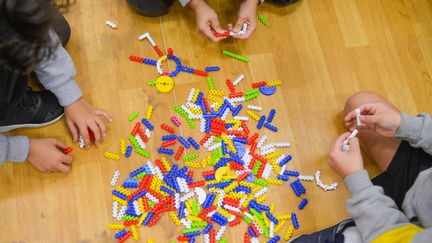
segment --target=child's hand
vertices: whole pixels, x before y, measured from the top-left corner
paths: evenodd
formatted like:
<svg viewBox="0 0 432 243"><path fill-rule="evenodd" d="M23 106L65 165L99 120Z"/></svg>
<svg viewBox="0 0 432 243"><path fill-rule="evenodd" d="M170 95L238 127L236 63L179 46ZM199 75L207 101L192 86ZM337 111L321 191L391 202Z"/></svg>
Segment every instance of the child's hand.
<svg viewBox="0 0 432 243"><path fill-rule="evenodd" d="M256 28L257 18L257 12L258 0L246 0L241 4L238 15L238 19L232 31L236 33L240 32L242 28L244 23L248 23L248 27L246 33L243 35L235 35L234 38L242 39L246 39L250 37L250 35L254 32Z"/></svg>
<svg viewBox="0 0 432 243"><path fill-rule="evenodd" d="M196 21L197 29L203 33L210 39L215 42L217 42L227 37L220 38L215 36L215 32L222 33L226 32L226 30L222 29L219 22L218 17L215 11L202 0L193 0L187 5L192 9L193 9L196 14Z"/></svg>
<svg viewBox="0 0 432 243"><path fill-rule="evenodd" d="M334 170L343 178L355 172L359 171L363 169L363 159L360 151L359 140L355 137L349 140L350 150L345 153L342 149L343 141L348 137L350 133L344 133L337 139L330 153L329 163Z"/></svg>
<svg viewBox="0 0 432 243"><path fill-rule="evenodd" d="M95 144L99 144L101 137L106 137L106 127L103 121L99 116L102 116L111 123L112 119L105 111L96 109L91 106L82 98L65 108L66 122L72 134L74 142L77 142L80 133L83 137L87 148L91 143L88 130L89 129L94 133L95 137Z"/></svg>
<svg viewBox="0 0 432 243"><path fill-rule="evenodd" d="M53 172L60 172L67 173L72 165L72 157L69 155L67 155L62 152L67 146L61 142L55 139L49 138L43 139L30 139L30 146L29 155L27 159L31 164L39 170L46 173Z"/></svg>
<svg viewBox="0 0 432 243"><path fill-rule="evenodd" d="M389 107L383 103L367 103L359 106L361 113L360 121L363 125L359 129L369 129L374 131L386 137L390 137L391 138L395 136L400 126L401 120L400 112L393 109ZM356 116L355 111L351 111L345 118L345 125L351 130L356 127Z"/></svg>

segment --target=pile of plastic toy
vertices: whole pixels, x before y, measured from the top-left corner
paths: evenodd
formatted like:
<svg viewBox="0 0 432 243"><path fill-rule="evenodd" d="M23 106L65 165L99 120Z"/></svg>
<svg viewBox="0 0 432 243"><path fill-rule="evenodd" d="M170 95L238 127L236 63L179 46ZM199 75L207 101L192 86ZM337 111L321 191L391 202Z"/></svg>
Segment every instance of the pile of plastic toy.
<svg viewBox="0 0 432 243"><path fill-rule="evenodd" d="M255 126L263 131L277 132L278 128L272 123L277 113L274 109L262 116L256 113L264 113L263 108L253 104L245 106L243 102L255 100L260 93L260 88L277 88L282 81L263 82L253 83L250 90L244 92L237 90L237 86L244 77L240 76L234 82L226 81L230 93L215 89L212 77L207 77L210 89L207 96L197 88L191 90L184 105L172 107L181 118L174 116L165 123L156 125L151 123L152 106L143 119L134 126L129 136L130 145L126 146L126 140L120 141L120 154L128 158L132 151L148 159L153 155L154 161L149 160L142 166L131 172L128 177L112 191L113 205L112 216L119 222L108 225L109 229L116 230L115 238L122 242L129 238L139 240L138 227L142 226L153 227L166 212L176 225L184 227L182 234L177 237L177 241L193 242L202 236L203 242L227 242L224 233L232 227L242 227L244 220L244 242L259 242L258 238L267 238L269 242L277 242L282 239L288 240L299 226L295 211L288 214L278 215L274 205L267 202L267 193L272 185L287 183L299 199L298 210L302 210L308 202L304 195L306 191L301 182L313 180L313 176L302 175L298 172L286 169L292 159L291 155L283 155L278 149L285 149L291 145L286 142L267 142L267 137L251 132L249 128ZM146 150L146 144L156 129L160 127L163 133L160 147L157 154ZM198 126L203 136L197 139L190 136L181 136L176 131L180 125L187 134L187 125L192 129ZM119 177L119 172L115 171L110 185L116 186ZM105 156L111 159L118 160L120 156L108 151ZM199 149L208 150L208 156L199 159ZM132 121L138 115L134 112L128 119Z"/></svg>

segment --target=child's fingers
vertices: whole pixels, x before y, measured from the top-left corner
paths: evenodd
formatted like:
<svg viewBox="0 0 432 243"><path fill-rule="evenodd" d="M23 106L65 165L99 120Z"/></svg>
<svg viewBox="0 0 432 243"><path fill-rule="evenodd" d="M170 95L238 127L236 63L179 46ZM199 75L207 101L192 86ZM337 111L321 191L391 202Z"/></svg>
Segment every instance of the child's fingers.
<svg viewBox="0 0 432 243"><path fill-rule="evenodd" d="M213 18L215 19L210 19L210 21L209 21L211 26L215 31L219 33L222 33L227 32L225 30L221 28L219 21L217 18Z"/></svg>
<svg viewBox="0 0 432 243"><path fill-rule="evenodd" d="M72 157L69 155L67 155L63 154L62 157L63 155L62 159L62 163L69 165L73 164L72 163Z"/></svg>
<svg viewBox="0 0 432 243"><path fill-rule="evenodd" d="M213 30L212 32L211 28L205 28L207 29L203 29L202 31L208 38L214 42L217 42L221 40L222 39L224 38L219 38L215 36Z"/></svg>
<svg viewBox="0 0 432 243"><path fill-rule="evenodd" d="M334 151L338 152L342 151L343 140L344 141L348 136L349 138L350 133L349 132L345 132L347 133L344 133L337 138L333 146L332 151Z"/></svg>
<svg viewBox="0 0 432 243"><path fill-rule="evenodd" d="M68 146L64 144L64 143L60 141L55 139L54 141L54 145L58 148L60 148L62 150L66 149Z"/></svg>
<svg viewBox="0 0 432 243"><path fill-rule="evenodd" d="M73 141L73 142L77 142L78 140L78 130L73 122L69 120L66 121L66 122L69 129L72 135Z"/></svg>
<svg viewBox="0 0 432 243"><path fill-rule="evenodd" d="M62 163L59 163L56 168L57 168L57 170L63 173L67 173L69 171L70 167L70 166L67 165Z"/></svg>
<svg viewBox="0 0 432 243"><path fill-rule="evenodd" d="M95 121L92 121L88 126L93 133L94 135L95 141L94 141L96 145L99 145L99 142L101 138L101 132L98 126Z"/></svg>
<svg viewBox="0 0 432 243"><path fill-rule="evenodd" d="M112 118L106 111L102 110L95 110L95 114L99 116L103 116L107 121L112 122Z"/></svg>
<svg viewBox="0 0 432 243"><path fill-rule="evenodd" d="M350 152L356 152L360 150L360 148L359 139L356 137L352 138L351 138L349 142L350 146Z"/></svg>
<svg viewBox="0 0 432 243"><path fill-rule="evenodd" d="M360 121L364 124L376 124L378 121L378 117L374 115L363 115L360 117Z"/></svg>
<svg viewBox="0 0 432 243"><path fill-rule="evenodd" d="M344 119L345 122L349 122L355 119L356 119L356 115L354 110L353 110L347 114Z"/></svg>
<svg viewBox="0 0 432 243"><path fill-rule="evenodd" d="M97 118L96 117L95 121L98 126L99 127L101 131L102 137L106 137L106 133L107 129L105 124L101 119Z"/></svg>
<svg viewBox="0 0 432 243"><path fill-rule="evenodd" d="M233 31L237 33L237 32L241 31L243 25L247 20L244 18L240 17L237 21L234 27Z"/></svg>

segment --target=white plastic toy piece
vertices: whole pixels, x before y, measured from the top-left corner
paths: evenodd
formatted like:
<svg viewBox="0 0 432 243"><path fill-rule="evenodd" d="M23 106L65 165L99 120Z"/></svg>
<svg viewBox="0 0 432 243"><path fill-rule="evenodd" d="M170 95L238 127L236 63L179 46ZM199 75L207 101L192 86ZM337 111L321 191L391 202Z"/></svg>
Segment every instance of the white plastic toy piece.
<svg viewBox="0 0 432 243"><path fill-rule="evenodd" d="M110 20L106 20L106 25L112 28L113 29L117 29L117 25L112 21Z"/></svg>
<svg viewBox="0 0 432 243"><path fill-rule="evenodd" d="M342 145L342 149L345 153L346 152L350 150L349 141L351 139L357 136L357 135L359 131L356 129L354 129L347 139L344 140Z"/></svg>
<svg viewBox="0 0 432 243"><path fill-rule="evenodd" d="M356 118L356 122L358 127L362 125L361 121L360 120L361 114L361 110L358 108L355 109Z"/></svg>
<svg viewBox="0 0 432 243"><path fill-rule="evenodd" d="M80 133L79 138L79 146L81 149L85 147L85 142L83 137Z"/></svg>
<svg viewBox="0 0 432 243"><path fill-rule="evenodd" d="M113 201L112 208L112 216L113 218L117 218L118 216L118 203L117 201Z"/></svg>
<svg viewBox="0 0 432 243"><path fill-rule="evenodd" d="M147 32L143 34L138 37L139 40L142 40L147 39L152 46L154 47L156 44L153 40L148 32Z"/></svg>
<svg viewBox="0 0 432 243"><path fill-rule="evenodd" d="M205 202L206 197L206 193L202 188L196 187L195 190L195 194L196 194L198 199L198 203L201 205Z"/></svg>
<svg viewBox="0 0 432 243"><path fill-rule="evenodd" d="M327 191L331 190L335 190L337 188L338 184L337 182L336 184L336 182L330 185L328 185L324 184L321 180L321 172L318 170L315 174L315 180L318 186L322 188L323 190Z"/></svg>
<svg viewBox="0 0 432 243"><path fill-rule="evenodd" d="M222 237L225 232L226 228L226 226L221 226L215 237L215 238L217 241L221 240Z"/></svg>
<svg viewBox="0 0 432 243"><path fill-rule="evenodd" d="M110 184L113 186L115 186L117 184L120 174L120 173L118 170L114 172L112 179Z"/></svg>
<svg viewBox="0 0 432 243"><path fill-rule="evenodd" d="M233 85L235 86L239 84L244 78L244 76L245 75L241 74L233 81Z"/></svg>
<svg viewBox="0 0 432 243"><path fill-rule="evenodd" d="M261 106L253 105L249 105L246 107L250 110L261 111L263 108Z"/></svg>
<svg viewBox="0 0 432 243"><path fill-rule="evenodd" d="M297 177L299 178L297 179L304 181L313 181L314 177L314 176L301 175Z"/></svg>
<svg viewBox="0 0 432 243"><path fill-rule="evenodd" d="M286 147L290 147L292 145L288 142L278 142L280 143L275 143L275 147L280 148Z"/></svg>
<svg viewBox="0 0 432 243"><path fill-rule="evenodd" d="M273 238L274 236L274 228L275 226L273 221L271 221L270 224L270 238Z"/></svg>

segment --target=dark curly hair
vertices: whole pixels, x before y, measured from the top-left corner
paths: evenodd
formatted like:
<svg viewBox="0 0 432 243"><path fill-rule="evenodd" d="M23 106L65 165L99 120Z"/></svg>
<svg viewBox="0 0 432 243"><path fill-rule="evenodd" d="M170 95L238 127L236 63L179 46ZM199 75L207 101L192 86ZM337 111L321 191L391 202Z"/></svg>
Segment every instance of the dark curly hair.
<svg viewBox="0 0 432 243"><path fill-rule="evenodd" d="M34 67L44 59L49 57L58 44L52 41L50 35L50 30L53 18L58 8L63 9L67 8L69 1L62 1L60 3L50 0L0 0L0 65L17 72L22 73L28 73L32 71Z"/></svg>

